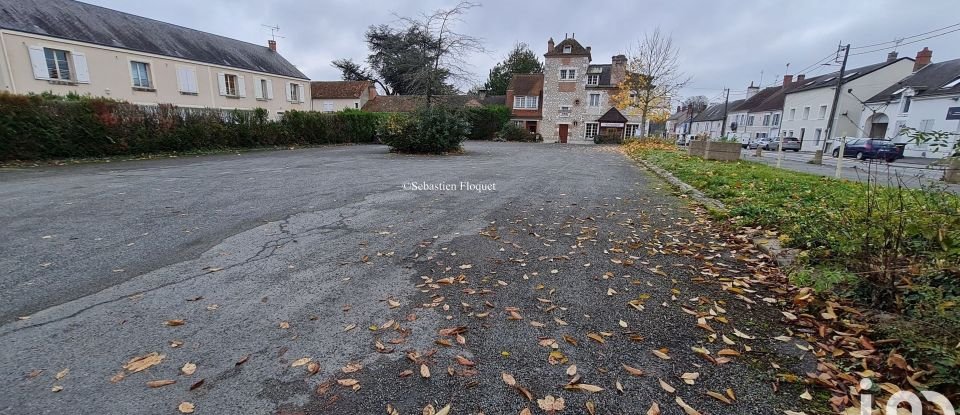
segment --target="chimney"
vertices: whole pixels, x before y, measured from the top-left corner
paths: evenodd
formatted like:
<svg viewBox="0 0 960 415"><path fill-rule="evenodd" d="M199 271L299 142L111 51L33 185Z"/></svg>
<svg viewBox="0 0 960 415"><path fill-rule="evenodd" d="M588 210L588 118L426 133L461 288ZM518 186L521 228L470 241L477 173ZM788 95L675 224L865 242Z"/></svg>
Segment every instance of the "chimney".
<svg viewBox="0 0 960 415"><path fill-rule="evenodd" d="M611 79L610 81L612 85L617 85L624 81L626 76L626 70L627 60L626 56L621 54L622 55L616 55L611 58L612 65L611 66Z"/></svg>
<svg viewBox="0 0 960 415"><path fill-rule="evenodd" d="M272 40L268 40L268 46L271 51L276 52L277 50L277 45L276 41L271 39Z"/></svg>
<svg viewBox="0 0 960 415"><path fill-rule="evenodd" d="M753 82L752 81L750 85L747 89L746 94L746 99L749 99L758 93L760 88L758 86L754 86Z"/></svg>
<svg viewBox="0 0 960 415"><path fill-rule="evenodd" d="M933 52L926 47L924 47L923 50L919 51L916 56L913 72L917 72L924 67L930 64L932 59L932 54Z"/></svg>
<svg viewBox="0 0 960 415"><path fill-rule="evenodd" d="M372 83L370 83L368 87L368 99L374 99L378 94L376 87L376 85Z"/></svg>
<svg viewBox="0 0 960 415"><path fill-rule="evenodd" d="M547 53L550 53L554 51L555 45L554 41L551 36L547 43L548 48Z"/></svg>
<svg viewBox="0 0 960 415"><path fill-rule="evenodd" d="M785 75L784 74L782 87L785 88L789 88L791 85L793 81L793 75Z"/></svg>
<svg viewBox="0 0 960 415"><path fill-rule="evenodd" d="M805 80L805 74L799 74L796 79L796 83L798 83L798 84Z"/></svg>
<svg viewBox="0 0 960 415"><path fill-rule="evenodd" d="M485 89L480 89L476 92L478 92L478 95L481 100L486 98L487 96L488 91Z"/></svg>
<svg viewBox="0 0 960 415"><path fill-rule="evenodd" d="M893 52L888 53L887 57L886 62L892 62L898 59L898 53L895 51L891 51Z"/></svg>
<svg viewBox="0 0 960 415"><path fill-rule="evenodd" d="M592 48L590 47L592 46L586 46L586 48L585 48L588 54L591 53Z"/></svg>

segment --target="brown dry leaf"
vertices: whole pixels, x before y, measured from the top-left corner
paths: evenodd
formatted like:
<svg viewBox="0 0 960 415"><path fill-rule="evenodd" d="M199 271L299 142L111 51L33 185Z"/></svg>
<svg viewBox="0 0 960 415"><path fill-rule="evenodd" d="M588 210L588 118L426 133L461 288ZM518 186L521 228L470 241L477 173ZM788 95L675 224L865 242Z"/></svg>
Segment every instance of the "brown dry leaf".
<svg viewBox="0 0 960 415"><path fill-rule="evenodd" d="M572 365L567 368L566 373L568 376L572 376L576 375L577 371L577 367L576 365Z"/></svg>
<svg viewBox="0 0 960 415"><path fill-rule="evenodd" d="M185 320L183 319L174 319L172 320L168 320L164 322L165 325L171 327L180 326L185 324Z"/></svg>
<svg viewBox="0 0 960 415"><path fill-rule="evenodd" d="M665 360L669 360L671 359L669 355L668 355L664 352L660 350L652 350L652 353L659 358Z"/></svg>
<svg viewBox="0 0 960 415"><path fill-rule="evenodd" d="M121 371L116 374L112 377L110 378L110 382L115 384L121 381L125 378L125 372L121 370Z"/></svg>
<svg viewBox="0 0 960 415"><path fill-rule="evenodd" d="M547 395L542 399L537 400L538 405L541 409L550 413L558 411L562 411L565 407L565 403L562 397L555 398L551 395Z"/></svg>
<svg viewBox="0 0 960 415"><path fill-rule="evenodd" d="M400 306L401 304L400 302L396 300L391 299L387 301L390 308L396 308Z"/></svg>
<svg viewBox="0 0 960 415"><path fill-rule="evenodd" d="M422 413L424 415L435 415L436 411L432 404L429 404L423 408Z"/></svg>
<svg viewBox="0 0 960 415"><path fill-rule="evenodd" d="M60 385L54 385L51 389L51 391L55 393L63 390L63 387Z"/></svg>
<svg viewBox="0 0 960 415"><path fill-rule="evenodd" d="M70 370L69 368L65 368L56 374L55 377L56 380L60 380L67 376L67 373L68 375Z"/></svg>
<svg viewBox="0 0 960 415"><path fill-rule="evenodd" d="M291 365L291 367L297 367L305 365L310 362L313 359L309 357L305 357L294 361Z"/></svg>
<svg viewBox="0 0 960 415"><path fill-rule="evenodd" d="M589 414L590 415L596 415L596 406L594 402L592 401L588 401L584 404Z"/></svg>
<svg viewBox="0 0 960 415"><path fill-rule="evenodd" d="M188 362L181 368L181 372L185 375L190 375L194 374L197 368L196 364Z"/></svg>
<svg viewBox="0 0 960 415"><path fill-rule="evenodd" d="M313 375L319 372L321 368L320 369L320 365L316 362L311 361L307 364L306 368L309 374Z"/></svg>
<svg viewBox="0 0 960 415"><path fill-rule="evenodd" d="M135 373L141 371L158 364L165 358L165 355L154 352L149 354L133 358L126 364L122 367L132 373Z"/></svg>
<svg viewBox="0 0 960 415"><path fill-rule="evenodd" d="M358 326L355 324L350 324L346 326L345 326L343 330L344 332L352 330L356 328Z"/></svg>
<svg viewBox="0 0 960 415"><path fill-rule="evenodd" d="M248 361L250 357L250 355L249 354L240 358L235 364L235 366L239 366L242 365Z"/></svg>
<svg viewBox="0 0 960 415"><path fill-rule="evenodd" d="M672 394L676 392L675 388L663 380L659 378L658 377L659 384L663 390L664 389L667 392Z"/></svg>
<svg viewBox="0 0 960 415"><path fill-rule="evenodd" d="M707 391L707 394L715 399L720 401L726 404L731 405L732 401L725 396L719 393L711 391Z"/></svg>
<svg viewBox="0 0 960 415"><path fill-rule="evenodd" d="M532 413L529 408L523 408L519 413L519 415L532 415Z"/></svg>
<svg viewBox="0 0 960 415"><path fill-rule="evenodd" d="M191 391L203 385L205 381L205 379L201 379L191 384L191 386L189 388Z"/></svg>
<svg viewBox="0 0 960 415"><path fill-rule="evenodd" d="M644 376L644 371L640 369L629 366L625 364L622 364L623 368L630 374L634 376Z"/></svg>
<svg viewBox="0 0 960 415"><path fill-rule="evenodd" d="M676 402L684 411L687 415L702 415L701 413L684 402L680 397L676 397Z"/></svg>
<svg viewBox="0 0 960 415"><path fill-rule="evenodd" d="M590 384L576 383L578 384L568 385L564 387L567 389L576 390L580 390L592 393L602 392L604 388L594 385Z"/></svg>
<svg viewBox="0 0 960 415"><path fill-rule="evenodd" d="M345 379L339 379L338 378L337 383L343 386L350 387L354 386L359 384L359 381L355 379L349 378Z"/></svg>
<svg viewBox="0 0 960 415"><path fill-rule="evenodd" d="M451 404L447 404L447 405L438 411L437 410L436 415L447 415L450 413L452 406L451 408Z"/></svg>
<svg viewBox="0 0 960 415"><path fill-rule="evenodd" d="M681 375L681 379L686 383L690 385L694 385L695 381L699 378L699 373L697 372L688 372Z"/></svg>
<svg viewBox="0 0 960 415"><path fill-rule="evenodd" d="M475 366L475 362L472 361L462 356L458 355L456 357L457 362L461 365L470 367Z"/></svg>
<svg viewBox="0 0 960 415"><path fill-rule="evenodd" d="M421 364L420 367L420 373L423 378L430 378L431 374L430 373L429 367L425 364Z"/></svg>
<svg viewBox="0 0 960 415"><path fill-rule="evenodd" d="M503 381L509 386L516 386L517 382L514 377L510 374L505 372L503 372L501 376Z"/></svg>
<svg viewBox="0 0 960 415"><path fill-rule="evenodd" d="M646 413L646 415L661 415L661 411L657 402L653 402L653 403Z"/></svg>
<svg viewBox="0 0 960 415"><path fill-rule="evenodd" d="M147 386L151 388L159 388L165 386L171 385L176 383L176 381L174 380L153 380L155 381L151 381L147 382Z"/></svg>
<svg viewBox="0 0 960 415"><path fill-rule="evenodd" d="M350 362L340 370L344 373L353 373L358 371L362 369L362 364L358 362Z"/></svg>
<svg viewBox="0 0 960 415"><path fill-rule="evenodd" d="M605 343L605 339L599 334L595 333L589 333L588 332L587 337L597 342L602 344Z"/></svg>
<svg viewBox="0 0 960 415"><path fill-rule="evenodd" d="M279 327L282 329L289 329L290 327L290 326L289 322L283 321L279 323Z"/></svg>
<svg viewBox="0 0 960 415"><path fill-rule="evenodd" d="M810 394L809 390L805 390L805 392L799 396L801 397L801 398L808 401L813 399L811 394Z"/></svg>
<svg viewBox="0 0 960 415"><path fill-rule="evenodd" d="M195 405L193 403L187 402L181 402L178 407L179 412L187 414L193 413L195 409Z"/></svg>

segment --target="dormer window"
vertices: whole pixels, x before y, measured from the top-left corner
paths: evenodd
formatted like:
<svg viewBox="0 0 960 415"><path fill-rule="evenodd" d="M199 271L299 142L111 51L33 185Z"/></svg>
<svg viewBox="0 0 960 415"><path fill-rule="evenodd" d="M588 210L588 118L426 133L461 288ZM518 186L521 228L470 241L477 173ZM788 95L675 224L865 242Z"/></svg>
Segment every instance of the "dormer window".
<svg viewBox="0 0 960 415"><path fill-rule="evenodd" d="M599 84L599 75L597 74L589 74L587 77L587 85L591 85L595 86Z"/></svg>
<svg viewBox="0 0 960 415"><path fill-rule="evenodd" d="M565 54L569 54L572 53L572 46L570 45L564 45L563 49L563 53Z"/></svg>

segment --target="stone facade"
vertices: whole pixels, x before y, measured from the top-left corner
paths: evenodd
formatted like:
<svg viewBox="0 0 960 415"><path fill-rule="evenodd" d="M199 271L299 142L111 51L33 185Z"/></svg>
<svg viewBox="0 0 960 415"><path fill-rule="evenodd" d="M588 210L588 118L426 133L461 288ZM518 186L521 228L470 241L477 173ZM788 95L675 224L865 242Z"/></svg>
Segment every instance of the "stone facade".
<svg viewBox="0 0 960 415"><path fill-rule="evenodd" d="M600 127L598 119L612 107L611 95L616 93L616 87L626 72L626 57L620 55L613 57L610 64L591 64L592 58L589 47L584 47L571 37L556 44L550 38L544 63L542 118L540 132L547 143L560 141L561 125L567 128L567 143L578 144L593 144L593 133L602 134L607 130L621 134L639 129L639 116L634 117L624 112L629 121L620 127ZM588 136L588 124L592 126ZM561 71L566 76L561 80ZM575 74L569 77L571 69Z"/></svg>

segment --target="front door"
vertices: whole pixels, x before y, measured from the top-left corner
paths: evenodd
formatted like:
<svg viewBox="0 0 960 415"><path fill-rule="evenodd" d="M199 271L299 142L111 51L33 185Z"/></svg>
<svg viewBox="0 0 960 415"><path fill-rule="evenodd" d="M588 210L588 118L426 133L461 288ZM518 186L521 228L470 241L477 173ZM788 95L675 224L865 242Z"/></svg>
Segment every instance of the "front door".
<svg viewBox="0 0 960 415"><path fill-rule="evenodd" d="M567 124L560 124L559 127L559 142L562 143L567 143L568 133L568 129L569 125Z"/></svg>

